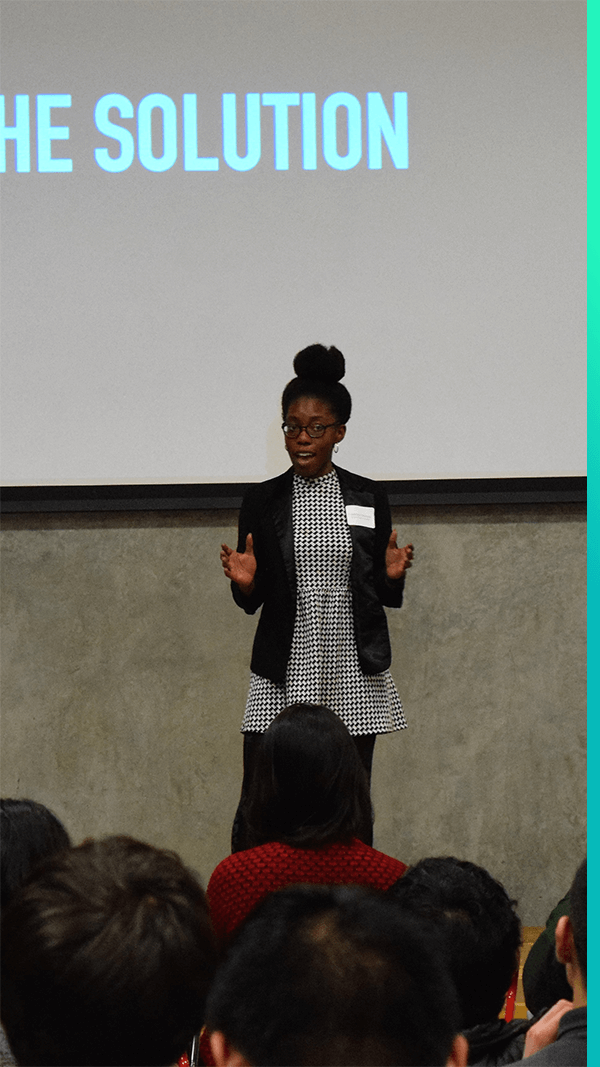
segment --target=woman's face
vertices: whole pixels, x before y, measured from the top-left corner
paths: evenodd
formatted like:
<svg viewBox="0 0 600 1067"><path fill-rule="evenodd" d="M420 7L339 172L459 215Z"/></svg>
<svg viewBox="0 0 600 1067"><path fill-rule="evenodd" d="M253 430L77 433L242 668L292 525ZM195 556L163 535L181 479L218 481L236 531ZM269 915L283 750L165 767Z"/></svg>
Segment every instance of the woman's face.
<svg viewBox="0 0 600 1067"><path fill-rule="evenodd" d="M325 402L312 397L301 397L290 405L287 412L286 423L290 425L309 426L320 424L328 427L321 438L311 438L304 428L295 439L285 438L285 447L289 454L295 472L306 478L316 478L328 473L332 470L331 458L334 445L342 440L345 435L346 426L336 424L336 417Z"/></svg>

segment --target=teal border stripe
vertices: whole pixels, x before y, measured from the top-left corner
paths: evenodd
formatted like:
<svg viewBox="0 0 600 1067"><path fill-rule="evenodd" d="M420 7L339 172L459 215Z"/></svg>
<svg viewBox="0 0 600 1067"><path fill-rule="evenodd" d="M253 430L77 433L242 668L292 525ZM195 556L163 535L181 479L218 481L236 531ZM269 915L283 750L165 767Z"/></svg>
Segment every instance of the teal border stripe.
<svg viewBox="0 0 600 1067"><path fill-rule="evenodd" d="M595 550L600 542L600 502L598 494L598 482L600 451L600 428L598 424L598 412L600 405L600 360L599 229L597 187L600 151L598 126L600 81L598 66L600 59L600 0L589 0L588 7L588 326L588 455L590 484L588 498L589 540L588 683L588 789L589 822L588 869L591 887L588 900L593 903L599 882L598 830L600 811L600 784L597 765L600 737L598 713L600 686L599 629L600 564ZM596 1009L600 958L600 918L597 907L589 907L589 956L591 963L588 981L588 993L594 1008L590 1013L590 1039L589 1064L600 1063L600 1028Z"/></svg>

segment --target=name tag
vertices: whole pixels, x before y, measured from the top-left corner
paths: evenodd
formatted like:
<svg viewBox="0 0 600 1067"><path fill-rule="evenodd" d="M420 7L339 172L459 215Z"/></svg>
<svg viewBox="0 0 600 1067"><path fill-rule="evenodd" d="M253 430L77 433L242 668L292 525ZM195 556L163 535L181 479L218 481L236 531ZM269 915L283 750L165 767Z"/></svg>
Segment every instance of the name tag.
<svg viewBox="0 0 600 1067"><path fill-rule="evenodd" d="M361 506L357 505L346 505L346 512L348 525L362 526L373 529L375 528L375 511L374 507Z"/></svg>

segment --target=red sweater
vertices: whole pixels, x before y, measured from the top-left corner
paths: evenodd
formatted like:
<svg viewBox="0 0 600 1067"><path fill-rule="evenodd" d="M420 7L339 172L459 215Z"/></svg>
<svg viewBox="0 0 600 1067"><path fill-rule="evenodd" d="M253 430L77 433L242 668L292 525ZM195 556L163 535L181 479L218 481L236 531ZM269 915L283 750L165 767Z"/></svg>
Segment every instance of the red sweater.
<svg viewBox="0 0 600 1067"><path fill-rule="evenodd" d="M324 884L352 884L386 890L405 873L408 865L376 850L354 838L350 843L335 843L316 849L300 848L277 842L272 842L227 856L214 870L207 887L207 895L215 930L220 943L226 942L238 926L268 893L289 885L301 883Z"/></svg>

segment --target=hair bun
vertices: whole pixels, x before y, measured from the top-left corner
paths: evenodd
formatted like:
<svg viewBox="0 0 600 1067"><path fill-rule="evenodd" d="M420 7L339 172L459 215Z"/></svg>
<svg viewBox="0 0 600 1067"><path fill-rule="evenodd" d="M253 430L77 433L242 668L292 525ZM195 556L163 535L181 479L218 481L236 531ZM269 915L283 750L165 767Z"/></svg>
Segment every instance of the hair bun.
<svg viewBox="0 0 600 1067"><path fill-rule="evenodd" d="M345 360L343 354L333 346L328 349L320 344L314 344L302 350L295 356L293 366L297 377L315 381L338 382L345 376Z"/></svg>

